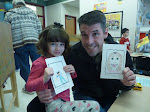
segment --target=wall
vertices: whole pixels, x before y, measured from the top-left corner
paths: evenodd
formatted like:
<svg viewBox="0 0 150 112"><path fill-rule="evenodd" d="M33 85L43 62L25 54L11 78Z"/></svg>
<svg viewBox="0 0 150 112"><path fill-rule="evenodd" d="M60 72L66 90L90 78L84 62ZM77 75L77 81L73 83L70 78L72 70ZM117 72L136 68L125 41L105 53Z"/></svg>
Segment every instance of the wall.
<svg viewBox="0 0 150 112"><path fill-rule="evenodd" d="M131 49L133 52L135 43L135 38L136 22L137 6L137 0L125 0L121 3L123 4L118 5L118 0L102 0L107 2L107 7L106 12L112 12L119 11L123 11L123 24L122 28L126 28L125 27L129 29L130 33L129 36L131 44ZM98 4L100 0L94 0L96 1L90 0L80 0L80 15L81 15L89 11L92 11L94 8L94 4Z"/></svg>
<svg viewBox="0 0 150 112"><path fill-rule="evenodd" d="M0 2L0 8L4 8L4 3L2 2Z"/></svg>
<svg viewBox="0 0 150 112"><path fill-rule="evenodd" d="M60 2L62 3L53 4L55 5L50 5L45 7L46 11L45 9L46 26L54 23L55 22L59 22L64 25L64 29L65 27L65 15L68 15L76 17L77 20L79 17L79 9L76 7L70 6L65 4L68 2ZM77 34L81 33L79 31L78 23L76 25L77 27L76 28Z"/></svg>
<svg viewBox="0 0 150 112"><path fill-rule="evenodd" d="M48 6L45 7L46 11L45 12L45 17L46 19L47 17L46 22L45 26L53 24L55 22L57 22L62 23L61 18L61 4L59 3L57 4L56 4Z"/></svg>
<svg viewBox="0 0 150 112"><path fill-rule="evenodd" d="M146 6L145 11L145 16L144 14L145 18L145 22L144 26L149 26L150 28L149 20L150 22L150 19L146 18L146 14L150 12L150 1L148 0L144 2L145 8Z"/></svg>
<svg viewBox="0 0 150 112"><path fill-rule="evenodd" d="M150 19L146 18L146 13L147 15L150 11L150 6L149 8L150 2L149 0L138 0L138 4L137 17L137 28L136 32L137 36L136 35L135 43L138 43L140 38L141 38L140 35L140 33L145 33L145 34L150 30L150 26L149 23ZM141 15L141 21L140 21L139 17L140 18Z"/></svg>

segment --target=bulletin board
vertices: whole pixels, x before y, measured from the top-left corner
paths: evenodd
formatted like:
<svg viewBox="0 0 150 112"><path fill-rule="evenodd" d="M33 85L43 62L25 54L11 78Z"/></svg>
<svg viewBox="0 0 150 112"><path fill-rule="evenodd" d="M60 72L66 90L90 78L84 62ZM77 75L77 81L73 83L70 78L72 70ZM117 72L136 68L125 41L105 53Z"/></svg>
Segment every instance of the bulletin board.
<svg viewBox="0 0 150 112"><path fill-rule="evenodd" d="M108 28L108 32L114 37L121 38L122 36L121 32L122 28L123 18L123 11L117 11L119 12L114 12L104 13L106 17L106 27Z"/></svg>
<svg viewBox="0 0 150 112"><path fill-rule="evenodd" d="M5 22L0 22L0 84L3 84L7 79L10 75L15 69L14 55L13 50L12 40L11 31L11 25L9 24L3 23Z"/></svg>

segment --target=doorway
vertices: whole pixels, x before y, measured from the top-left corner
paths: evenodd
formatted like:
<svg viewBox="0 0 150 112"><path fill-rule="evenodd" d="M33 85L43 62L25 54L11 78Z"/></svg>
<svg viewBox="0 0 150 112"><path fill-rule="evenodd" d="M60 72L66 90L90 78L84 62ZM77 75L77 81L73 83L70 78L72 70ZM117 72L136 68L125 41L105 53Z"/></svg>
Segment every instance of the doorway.
<svg viewBox="0 0 150 112"><path fill-rule="evenodd" d="M66 32L70 35L72 35L76 34L76 17L71 16L67 15L65 15L65 28Z"/></svg>

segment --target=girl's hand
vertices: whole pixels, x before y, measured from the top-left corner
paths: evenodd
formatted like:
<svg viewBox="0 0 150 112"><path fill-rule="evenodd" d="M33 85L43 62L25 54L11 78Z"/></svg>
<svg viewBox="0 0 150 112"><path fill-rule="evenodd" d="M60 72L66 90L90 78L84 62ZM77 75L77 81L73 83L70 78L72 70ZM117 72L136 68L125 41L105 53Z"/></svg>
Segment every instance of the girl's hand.
<svg viewBox="0 0 150 112"><path fill-rule="evenodd" d="M74 69L73 65L67 65L63 67L63 68L65 72L70 72L68 73L74 74L75 72L75 67Z"/></svg>
<svg viewBox="0 0 150 112"><path fill-rule="evenodd" d="M44 84L49 81L50 77L54 75L54 72L52 68L45 68L44 73L44 77L43 78Z"/></svg>

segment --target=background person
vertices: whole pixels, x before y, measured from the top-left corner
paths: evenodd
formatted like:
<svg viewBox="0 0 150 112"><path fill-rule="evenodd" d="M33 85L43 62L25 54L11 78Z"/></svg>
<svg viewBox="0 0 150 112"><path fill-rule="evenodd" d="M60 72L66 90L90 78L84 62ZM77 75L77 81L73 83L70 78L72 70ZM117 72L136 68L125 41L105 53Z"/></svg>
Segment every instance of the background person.
<svg viewBox="0 0 150 112"><path fill-rule="evenodd" d="M119 43L122 44L123 44L127 45L127 49L129 53L133 53L132 52L130 48L130 42L128 37L129 35L129 29L125 28L124 29L123 28L121 32L123 36L122 38L121 38Z"/></svg>
<svg viewBox="0 0 150 112"><path fill-rule="evenodd" d="M150 53L150 31L149 29L148 34L149 43L146 44L138 48L136 47L139 51L139 52L146 53ZM142 38L137 45L144 40Z"/></svg>
<svg viewBox="0 0 150 112"><path fill-rule="evenodd" d="M85 100L83 99L90 100L94 100L98 101L101 106L100 112L104 112L107 111L116 98L119 92L119 90L125 91L126 90L130 90L135 83L136 82L136 78L132 70L133 66L131 58L128 52L127 51L126 58L126 65L125 63L126 68L122 71L123 76L123 80L105 79L100 79L101 64L102 56L102 49L104 42L105 44L104 40L108 35L108 30L106 27L106 17L101 11L95 10L82 15L78 20L81 34L81 42L78 43L71 48L71 52L69 56L67 58L67 62L68 64L72 64L75 68L78 75L78 77L74 79L74 99L77 100ZM53 97L51 90L44 90L46 91L41 91L37 93L38 97L39 98L41 102L52 102L49 99L50 96ZM36 98L29 104L28 109L33 108L31 109L35 108L35 107L34 103L38 100Z"/></svg>
<svg viewBox="0 0 150 112"><path fill-rule="evenodd" d="M5 17L4 21L11 24L12 38L13 42L13 46L16 56L17 54L17 58L16 60L18 61L20 69L20 74L26 83L30 72L29 57L29 55L32 61L32 62L38 58L41 55L37 54L37 50L35 46L35 45L38 41L38 36L42 29L41 24L37 16L33 10L27 7L24 1L25 0L13 0L12 3L14 8L9 10L6 14ZM23 87L22 91L25 93L29 94L33 94L34 93L27 92L25 87Z"/></svg>

